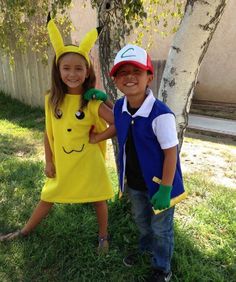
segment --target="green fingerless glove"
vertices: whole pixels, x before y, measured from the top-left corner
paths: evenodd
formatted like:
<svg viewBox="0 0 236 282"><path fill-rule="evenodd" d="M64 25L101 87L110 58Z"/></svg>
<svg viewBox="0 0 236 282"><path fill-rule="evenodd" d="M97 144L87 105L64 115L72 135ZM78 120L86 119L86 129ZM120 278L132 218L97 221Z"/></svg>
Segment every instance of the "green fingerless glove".
<svg viewBox="0 0 236 282"><path fill-rule="evenodd" d="M95 88L92 88L90 89L84 93L84 99L88 101L93 99L98 100L102 100L104 103L107 99L107 94L102 91Z"/></svg>
<svg viewBox="0 0 236 282"><path fill-rule="evenodd" d="M170 206L170 196L172 188L172 186L169 186L160 184L159 189L156 193L152 196L151 201L152 204L155 209L156 210L160 210L171 207Z"/></svg>

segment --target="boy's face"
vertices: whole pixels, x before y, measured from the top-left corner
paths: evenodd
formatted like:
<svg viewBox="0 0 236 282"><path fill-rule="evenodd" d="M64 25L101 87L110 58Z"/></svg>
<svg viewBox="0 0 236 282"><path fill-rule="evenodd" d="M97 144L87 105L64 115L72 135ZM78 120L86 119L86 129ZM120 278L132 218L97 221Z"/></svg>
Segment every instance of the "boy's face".
<svg viewBox="0 0 236 282"><path fill-rule="evenodd" d="M144 96L145 96L147 85L148 87L153 79L153 75L148 73L146 70L143 70L131 64L125 64L120 67L116 73L114 80L117 87L126 97L127 95L127 99L132 96L140 96L140 98Z"/></svg>

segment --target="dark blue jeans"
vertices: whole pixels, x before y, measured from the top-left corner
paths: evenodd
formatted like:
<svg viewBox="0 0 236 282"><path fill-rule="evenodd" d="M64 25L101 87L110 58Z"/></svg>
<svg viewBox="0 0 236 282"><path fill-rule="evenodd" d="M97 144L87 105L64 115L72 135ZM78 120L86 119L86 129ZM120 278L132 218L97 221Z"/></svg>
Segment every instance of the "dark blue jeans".
<svg viewBox="0 0 236 282"><path fill-rule="evenodd" d="M140 191L129 188L127 189L131 203L133 216L138 228L140 233L139 246L141 252L151 252L153 256L152 259L152 266L157 269L161 270L165 272L169 272L171 267L171 259L173 254L174 240L173 220L174 214L174 207L166 210L156 215L153 212L149 197L147 192Z"/></svg>

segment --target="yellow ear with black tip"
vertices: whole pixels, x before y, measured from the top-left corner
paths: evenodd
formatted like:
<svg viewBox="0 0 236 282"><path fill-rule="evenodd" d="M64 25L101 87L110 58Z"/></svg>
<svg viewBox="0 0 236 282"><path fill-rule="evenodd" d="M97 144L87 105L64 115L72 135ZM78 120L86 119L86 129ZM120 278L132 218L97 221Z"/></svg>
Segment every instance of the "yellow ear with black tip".
<svg viewBox="0 0 236 282"><path fill-rule="evenodd" d="M50 39L51 42L53 47L56 54L56 62L57 62L60 56L65 53L77 53L81 55L85 58L89 65L90 65L89 53L98 37L98 36L102 29L101 27L95 28L88 32L81 42L79 46L70 45L66 46L65 46L61 35L57 27L54 22L49 13L47 19L47 27Z"/></svg>
<svg viewBox="0 0 236 282"><path fill-rule="evenodd" d="M55 23L51 18L49 12L47 20L47 27L50 39L51 42L54 50L56 54L56 60L58 60L59 56L59 54L60 56L62 51L63 53L64 45L63 40L61 35Z"/></svg>
<svg viewBox="0 0 236 282"><path fill-rule="evenodd" d="M97 39L100 32L101 32L101 28L100 27L92 29L88 32L81 42L79 46L80 53L85 57L88 62L89 60L89 53L92 48L94 45Z"/></svg>

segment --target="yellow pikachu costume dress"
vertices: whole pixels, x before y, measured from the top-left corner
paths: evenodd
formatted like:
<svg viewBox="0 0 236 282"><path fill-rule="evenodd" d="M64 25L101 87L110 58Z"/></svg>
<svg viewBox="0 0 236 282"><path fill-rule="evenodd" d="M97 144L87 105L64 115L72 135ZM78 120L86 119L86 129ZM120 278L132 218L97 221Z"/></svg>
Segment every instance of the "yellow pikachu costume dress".
<svg viewBox="0 0 236 282"><path fill-rule="evenodd" d="M106 130L106 123L99 117L98 112L99 107L102 101L94 100L90 100L83 110L79 112L82 97L79 92L77 95L66 94L62 104L59 107L61 113L60 118L56 118L49 99L49 95L46 95L45 100L46 130L50 146L53 156L53 161L55 166L56 174L55 178L48 178L42 190L41 196L41 200L48 202L69 203L79 203L100 201L109 199L113 197L113 190L105 166L105 141L98 144L89 144L89 132L92 126L95 127L94 131L100 132ZM70 45L65 47L59 31L49 14L47 26L51 42L56 54L56 63L62 54L71 52L81 54L87 61L90 65L89 52L98 37L98 29L91 30L85 37L79 46Z"/></svg>
<svg viewBox="0 0 236 282"><path fill-rule="evenodd" d="M93 100L89 101L88 106L84 108L82 116L84 116L81 120L76 117L78 110L78 103L82 97L79 95L73 95L67 94L61 107L62 117L58 120L54 115L54 113L49 103L49 95L46 96L45 102L46 124L46 129L51 149L53 153L56 174L56 178L48 178L42 191L41 199L47 202L70 203L78 203L99 201L109 199L113 197L112 187L105 167L104 144L89 144L89 132L93 124L98 131L103 131L106 127L105 123L98 115L98 111L101 101Z"/></svg>

